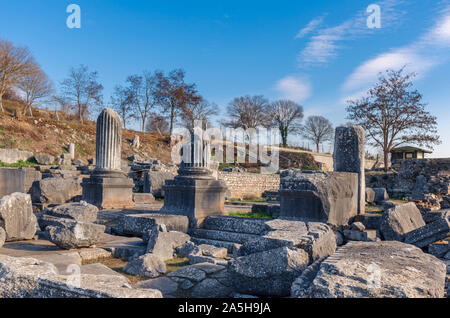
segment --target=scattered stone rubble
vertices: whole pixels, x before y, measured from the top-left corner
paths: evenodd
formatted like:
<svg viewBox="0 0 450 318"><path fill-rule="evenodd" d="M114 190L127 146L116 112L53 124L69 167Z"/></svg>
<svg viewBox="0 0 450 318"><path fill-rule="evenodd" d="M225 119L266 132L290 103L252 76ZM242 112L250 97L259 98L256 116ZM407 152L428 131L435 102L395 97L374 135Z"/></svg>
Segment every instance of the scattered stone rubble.
<svg viewBox="0 0 450 318"><path fill-rule="evenodd" d="M359 128L345 127L339 130L335 151L336 172L315 172L288 170L281 173L280 191L274 194L281 202L253 205L252 211L265 213L276 219L267 220L208 215L194 228L187 215L173 215L141 206L132 209L104 210L81 200L81 179L93 176L96 159L87 162L74 156L74 145L69 147L69 153L57 158L44 154L34 155L39 165L35 174L25 174L18 184L24 193L9 193L0 200L0 297L190 297L194 298L221 297L295 297L306 298L329 297L334 298L351 297L450 297L450 211L441 208L450 208L449 178L442 167L438 167L430 161L419 162L417 168L405 164L396 177L403 180L390 185L372 179L372 187L364 187L363 133ZM139 138L134 138L131 145L137 153L126 162L121 161L119 156L111 157L106 146L99 158L105 162L112 158L106 165L122 178L132 179L134 186L132 200L134 204L155 206L155 198L164 197L163 184L177 175L176 166L165 165L153 158L143 159L139 153ZM139 282L132 285L125 276L100 263L101 259L114 257L125 261L124 274L139 276ZM389 194L399 194L393 189L407 188L406 195L410 202L405 204L389 201ZM179 257L183 266L169 273L165 262ZM69 268L73 264L79 271L79 284L71 280ZM379 212L365 212L360 198L370 206L381 207ZM33 251L36 245L31 242L48 244L45 252ZM114 215L110 220L98 215Z"/></svg>
<svg viewBox="0 0 450 318"><path fill-rule="evenodd" d="M418 248L411 245L393 241L384 242L351 242L338 249L337 252L320 263L314 264L307 276L306 274L297 279L292 286L291 293L292 297L347 298L375 297L380 298L388 297L393 298L440 298L445 296L444 289L446 274L446 266L435 257L424 253Z"/></svg>

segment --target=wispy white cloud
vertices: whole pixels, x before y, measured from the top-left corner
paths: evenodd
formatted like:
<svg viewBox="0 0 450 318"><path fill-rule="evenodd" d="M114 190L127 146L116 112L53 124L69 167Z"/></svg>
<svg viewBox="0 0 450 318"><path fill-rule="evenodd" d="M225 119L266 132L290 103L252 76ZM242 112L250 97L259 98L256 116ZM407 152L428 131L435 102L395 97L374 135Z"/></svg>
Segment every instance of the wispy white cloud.
<svg viewBox="0 0 450 318"><path fill-rule="evenodd" d="M408 72L415 72L421 77L425 75L428 71L437 65L445 62L449 59L450 39L450 6L443 9L434 26L423 34L415 41L408 46L392 49L387 52L378 55L366 61L356 68L346 80L342 87L344 91L359 90L375 82L379 73L389 69L397 69L406 66Z"/></svg>
<svg viewBox="0 0 450 318"><path fill-rule="evenodd" d="M320 17L312 20L303 28L298 32L295 38L297 39L305 37L305 36L314 31L318 28L318 26L322 24L324 19L326 15L324 15Z"/></svg>
<svg viewBox="0 0 450 318"><path fill-rule="evenodd" d="M358 12L356 15L336 26L318 29L310 39L303 50L299 53L299 67L311 65L325 64L337 56L339 51L343 47L342 43L345 41L353 40L365 35L372 34L374 30L367 27L367 14L365 9ZM405 14L405 11L401 9L404 2L403 0L385 0L378 3L382 10L382 27L387 28L400 21L401 16ZM305 34L310 33L313 29L307 26L305 28L307 32ZM317 29L317 25L313 28ZM314 19L310 24L315 21Z"/></svg>
<svg viewBox="0 0 450 318"><path fill-rule="evenodd" d="M343 86L343 90L349 90L360 89L370 83L373 83L377 78L379 73L384 71L387 69L399 69L405 66L409 72L415 72L418 74L423 74L435 65L436 61L430 58L421 55L413 49L407 47L394 50L379 55L365 62L361 65L348 77Z"/></svg>
<svg viewBox="0 0 450 318"><path fill-rule="evenodd" d="M302 102L310 97L312 92L312 87L310 81L306 77L298 76L294 76L290 75L283 78L278 81L275 86L276 90L280 93L281 97L292 100L298 102Z"/></svg>

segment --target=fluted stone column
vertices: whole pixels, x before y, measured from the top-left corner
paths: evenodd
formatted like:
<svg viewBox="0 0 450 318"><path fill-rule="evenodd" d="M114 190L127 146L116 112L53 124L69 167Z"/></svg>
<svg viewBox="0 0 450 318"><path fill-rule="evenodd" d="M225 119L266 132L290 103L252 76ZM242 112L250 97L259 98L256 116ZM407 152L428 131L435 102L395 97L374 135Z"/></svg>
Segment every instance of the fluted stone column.
<svg viewBox="0 0 450 318"><path fill-rule="evenodd" d="M210 168L210 156L211 148L209 140L204 140L203 135L203 130L198 127L190 131L190 141L183 145L183 149L182 160L178 171L179 175L172 180L166 180L165 184L163 188L165 194L164 205L160 212L168 214L188 215L190 227L194 228L200 225L207 216L218 215L224 214L224 205L225 195L227 188L224 180L218 180L212 176L212 171Z"/></svg>
<svg viewBox="0 0 450 318"><path fill-rule="evenodd" d="M113 109L105 108L98 117L97 123L96 146L96 169L111 171L117 171L121 170L121 143L122 137L121 120L118 114Z"/></svg>
<svg viewBox="0 0 450 318"><path fill-rule="evenodd" d="M182 159L178 173L181 175L194 175L198 176L203 175L210 175L213 173L210 169L210 155L211 149L209 141L203 139L203 131L199 128L195 128L190 130L190 141L183 145L183 152Z"/></svg>
<svg viewBox="0 0 450 318"><path fill-rule="evenodd" d="M120 116L112 109L107 108L102 111L97 120L96 151L96 167L89 179L83 179L82 188L83 186L83 200L101 208L119 208L130 207L134 205L132 198L133 181L121 170L121 147L122 133Z"/></svg>

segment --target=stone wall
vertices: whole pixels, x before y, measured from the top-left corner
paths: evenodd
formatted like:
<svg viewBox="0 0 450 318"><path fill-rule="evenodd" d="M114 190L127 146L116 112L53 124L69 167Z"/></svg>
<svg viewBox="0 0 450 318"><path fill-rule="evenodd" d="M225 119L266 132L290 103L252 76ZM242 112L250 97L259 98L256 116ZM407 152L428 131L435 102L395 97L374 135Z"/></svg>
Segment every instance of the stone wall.
<svg viewBox="0 0 450 318"><path fill-rule="evenodd" d="M31 168L19 168L21 169L13 168L0 168L0 198L6 195L9 195L16 192L28 193L34 181L43 179L41 173Z"/></svg>
<svg viewBox="0 0 450 318"><path fill-rule="evenodd" d="M323 153L311 153L311 154L314 158L314 160L322 165L324 171L333 171L333 167L334 163L333 158L331 154ZM365 169L369 170L373 168L373 167L376 163L376 160L370 160L366 159L364 164L365 168ZM384 166L384 165L385 164L381 163L376 166L380 168Z"/></svg>
<svg viewBox="0 0 450 318"><path fill-rule="evenodd" d="M230 198L244 198L261 197L265 191L278 191L280 183L280 174L267 175L247 173L230 172L226 172L218 171L218 178L224 180L227 186L230 193Z"/></svg>
<svg viewBox="0 0 450 318"><path fill-rule="evenodd" d="M422 189L426 193L443 194L447 194L450 181L450 158L436 158L431 159L415 159L403 160L395 162L393 166L394 172L383 173L377 172L370 173L366 175L366 184L370 187L384 187L391 193L399 192L408 193L412 193L413 191L419 185L416 185L418 177L423 176L422 181L426 187Z"/></svg>
<svg viewBox="0 0 450 318"><path fill-rule="evenodd" d="M322 170L327 171L333 171L333 158L331 154L323 153L311 153L311 154L316 162L320 163L322 166Z"/></svg>
<svg viewBox="0 0 450 318"><path fill-rule="evenodd" d="M0 149L0 161L8 164L12 164L17 162L21 160L25 161L32 158L33 157L33 153L28 151L23 151L16 149Z"/></svg>

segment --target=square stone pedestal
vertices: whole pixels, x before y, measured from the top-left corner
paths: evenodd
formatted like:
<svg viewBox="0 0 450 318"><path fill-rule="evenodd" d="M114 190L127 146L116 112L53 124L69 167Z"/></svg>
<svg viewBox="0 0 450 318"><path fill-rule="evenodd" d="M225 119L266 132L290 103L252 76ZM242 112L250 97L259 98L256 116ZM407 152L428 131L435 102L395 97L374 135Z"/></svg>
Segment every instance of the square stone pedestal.
<svg viewBox="0 0 450 318"><path fill-rule="evenodd" d="M129 208L134 206L132 191L134 185L133 181L124 174L120 172L102 172L98 173L94 171L90 178L84 178L82 184L82 199L87 202L96 206L101 209Z"/></svg>
<svg viewBox="0 0 450 318"><path fill-rule="evenodd" d="M173 180L167 180L163 188L165 194L164 205L160 212L166 214L186 215L189 219L189 228L195 228L200 225L207 216L220 215L224 215L224 205L225 195L227 188L224 180L215 180L213 177L201 178L178 176Z"/></svg>

